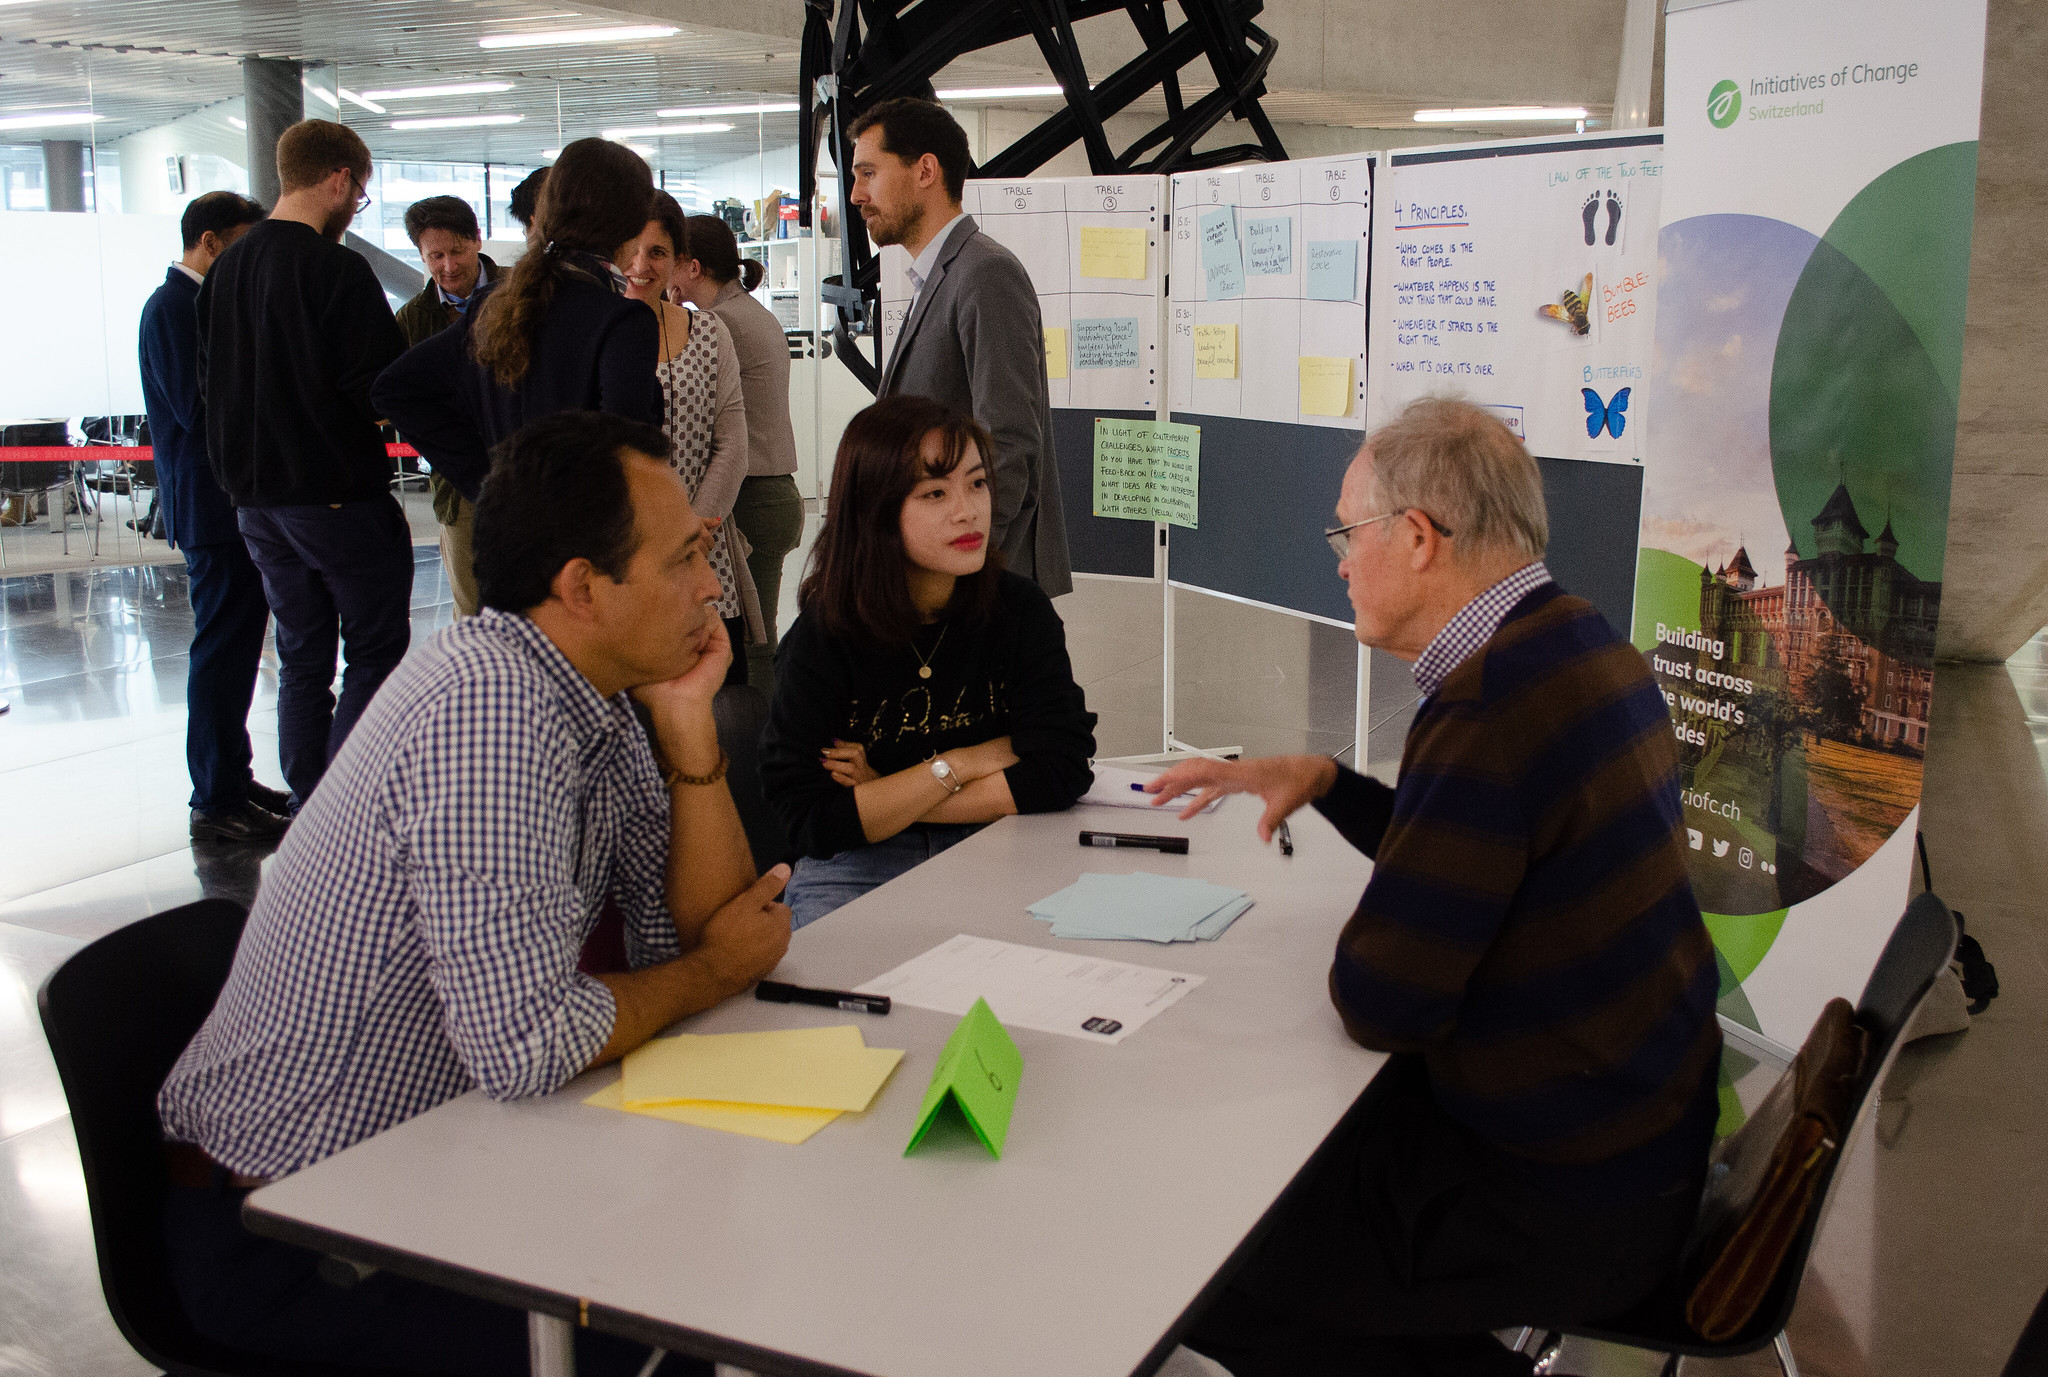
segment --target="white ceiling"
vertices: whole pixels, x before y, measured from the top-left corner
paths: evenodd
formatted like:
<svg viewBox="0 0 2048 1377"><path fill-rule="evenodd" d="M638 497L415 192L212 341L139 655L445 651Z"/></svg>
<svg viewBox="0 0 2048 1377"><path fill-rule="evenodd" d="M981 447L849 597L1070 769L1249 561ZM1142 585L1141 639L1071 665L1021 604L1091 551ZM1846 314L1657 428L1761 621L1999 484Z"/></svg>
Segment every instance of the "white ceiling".
<svg viewBox="0 0 2048 1377"><path fill-rule="evenodd" d="M656 109L796 96L801 0L619 0L618 8L573 10L529 0L30 0L0 7L0 117L51 106L89 107L104 117L87 132L52 130L46 135L109 142L242 94L241 56L288 57L315 64L314 81L358 92L475 79L510 80L515 88L503 93L388 102L381 116L344 101L338 114L309 95L307 113L342 119L360 131L380 160L535 162L564 141L610 128L651 123ZM1272 0L1260 21L1281 39L1283 56L1263 107L1278 122L1363 127L1405 125L1417 103L1461 103L1469 93L1441 71L1425 73L1435 94L1325 89L1313 83L1340 78L1334 67L1352 23L1336 7L1379 0ZM1567 98L1605 116L1607 103L1586 98L1601 85L1598 74L1521 61L1489 0L1458 0L1457 9L1487 8L1497 40L1456 70L1493 66L1519 72L1509 86L1483 76L1455 79L1493 87L1504 100ZM678 176L795 140L796 115L724 117L730 132L662 139L652 163ZM476 40L487 33L645 21L650 16L681 27L674 37L635 44L483 50ZM1029 44L1010 44L949 66L940 85L1001 85L1046 78ZM1099 78L1132 53L1128 22L1107 16L1084 25L1091 72ZM517 113L521 123L505 127L407 132L389 128L394 118L477 113ZM1575 23L1586 21L1617 0L1560 0ZM1165 108L1157 92L1133 105L1132 114L1157 114ZM33 130L0 134L0 138L31 142L47 134ZM1060 105L1050 100L1017 104L1050 113ZM726 23L750 23L769 34L736 31Z"/></svg>

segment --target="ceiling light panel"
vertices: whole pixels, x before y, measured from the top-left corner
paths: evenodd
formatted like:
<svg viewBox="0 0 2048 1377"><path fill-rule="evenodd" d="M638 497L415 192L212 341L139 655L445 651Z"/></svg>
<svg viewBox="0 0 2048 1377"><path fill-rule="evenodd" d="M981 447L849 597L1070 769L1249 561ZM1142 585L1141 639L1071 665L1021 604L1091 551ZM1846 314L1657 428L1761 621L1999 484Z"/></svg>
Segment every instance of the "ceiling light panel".
<svg viewBox="0 0 2048 1377"><path fill-rule="evenodd" d="M492 114L484 115L416 118L395 120L390 123L390 128L397 131L465 128L470 127L503 126L520 123L525 117L518 114Z"/></svg>
<svg viewBox="0 0 2048 1377"><path fill-rule="evenodd" d="M363 100L376 101L419 99L476 94L492 94L514 89L514 82L488 81L443 85L422 86L363 92Z"/></svg>
<svg viewBox="0 0 2048 1377"><path fill-rule="evenodd" d="M1583 107L1489 107L1417 110L1412 118L1417 122L1436 123L1515 122L1572 121L1588 118L1588 110Z"/></svg>
<svg viewBox="0 0 2048 1377"><path fill-rule="evenodd" d="M659 119L694 119L721 116L757 115L796 113L802 109L798 103L791 101L657 110L654 116Z"/></svg>
<svg viewBox="0 0 2048 1377"><path fill-rule="evenodd" d="M934 92L939 101L970 101L1053 97L1063 96L1063 88L1057 85L994 87L941 90Z"/></svg>
<svg viewBox="0 0 2048 1377"><path fill-rule="evenodd" d="M664 39L680 32L675 26L638 25L564 30L539 30L521 33L508 33L484 35L477 40L479 48L493 50L550 46L632 42Z"/></svg>
<svg viewBox="0 0 2048 1377"><path fill-rule="evenodd" d="M615 141L633 138L650 138L725 133L735 127L729 123L695 123L653 126L640 126L606 129L602 131L602 137Z"/></svg>

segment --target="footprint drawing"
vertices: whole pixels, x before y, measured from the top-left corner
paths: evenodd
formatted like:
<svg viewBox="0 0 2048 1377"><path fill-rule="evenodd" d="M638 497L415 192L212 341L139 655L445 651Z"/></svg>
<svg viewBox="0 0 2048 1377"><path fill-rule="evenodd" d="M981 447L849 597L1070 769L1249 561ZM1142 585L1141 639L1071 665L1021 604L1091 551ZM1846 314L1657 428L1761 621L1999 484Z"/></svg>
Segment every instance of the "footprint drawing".
<svg viewBox="0 0 2048 1377"><path fill-rule="evenodd" d="M1593 246L1596 241L1596 231L1595 224L1600 202L1600 194L1596 192L1587 198L1582 208L1582 218L1584 230L1584 243L1588 246ZM1612 231L1610 226L1610 244Z"/></svg>
<svg viewBox="0 0 2048 1377"><path fill-rule="evenodd" d="M1605 204L1608 216L1604 239L1605 246L1615 245L1618 225L1623 209L1622 203L1612 190L1605 192ZM1591 233L1592 219L1590 213L1587 218L1588 237L1587 242L1592 243Z"/></svg>

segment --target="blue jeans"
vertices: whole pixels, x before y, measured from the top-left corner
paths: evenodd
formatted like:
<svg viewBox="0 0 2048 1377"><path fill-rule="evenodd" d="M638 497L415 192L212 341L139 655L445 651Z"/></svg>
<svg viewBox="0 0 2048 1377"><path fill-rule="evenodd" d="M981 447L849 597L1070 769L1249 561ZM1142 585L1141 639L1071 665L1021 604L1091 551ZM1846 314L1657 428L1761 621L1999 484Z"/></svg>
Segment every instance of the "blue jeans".
<svg viewBox="0 0 2048 1377"><path fill-rule="evenodd" d="M987 824L914 824L897 835L869 845L852 848L826 859L807 857L798 860L782 900L792 909L792 929L799 929L910 870L975 833Z"/></svg>
<svg viewBox="0 0 2048 1377"><path fill-rule="evenodd" d="M189 806L207 814L232 812L246 802L251 776L252 749L247 727L269 612L260 575L240 541L189 547L183 551L189 574L189 601L195 618L189 656L187 690L188 715L187 744L188 769L194 787Z"/></svg>
<svg viewBox="0 0 2048 1377"><path fill-rule="evenodd" d="M397 501L389 495L332 506L242 507L237 520L276 622L276 647L280 663L277 711L281 767L296 804L303 806L378 688L409 649L413 562L409 527ZM338 648L345 650L347 665L338 703L332 691Z"/></svg>

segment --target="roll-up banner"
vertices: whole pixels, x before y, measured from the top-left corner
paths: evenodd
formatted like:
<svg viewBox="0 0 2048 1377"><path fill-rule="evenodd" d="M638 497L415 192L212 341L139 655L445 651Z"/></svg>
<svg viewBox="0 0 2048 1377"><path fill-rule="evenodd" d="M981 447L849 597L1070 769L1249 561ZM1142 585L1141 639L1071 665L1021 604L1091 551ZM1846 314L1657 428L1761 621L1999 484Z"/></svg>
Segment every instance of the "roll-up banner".
<svg viewBox="0 0 2048 1377"><path fill-rule="evenodd" d="M1986 0L1927 5L1919 0L1673 0L1667 25L1666 158L1659 241L1653 427L1648 434L1633 637L1665 691L1680 744L1691 876L1719 952L1723 1015L1787 1047L1799 1045L1826 999L1857 996L1907 899L1927 734L1957 418L1983 66Z"/></svg>

